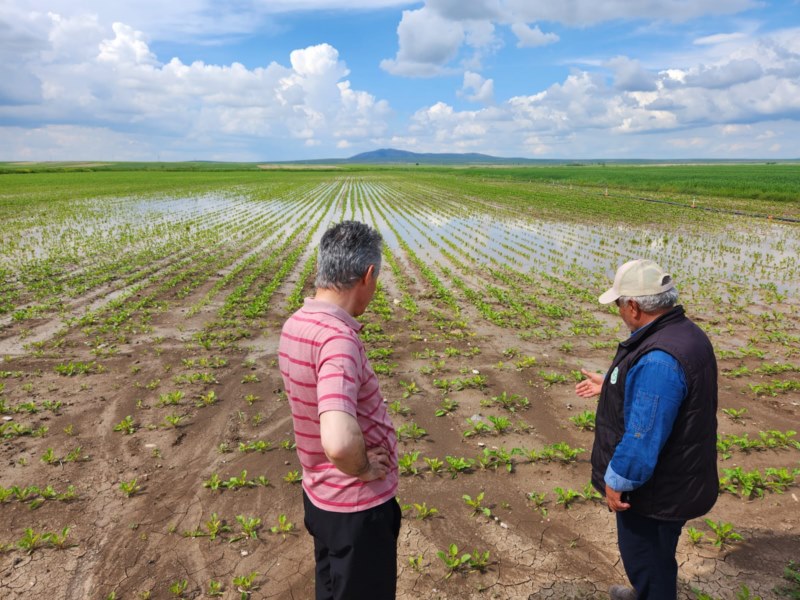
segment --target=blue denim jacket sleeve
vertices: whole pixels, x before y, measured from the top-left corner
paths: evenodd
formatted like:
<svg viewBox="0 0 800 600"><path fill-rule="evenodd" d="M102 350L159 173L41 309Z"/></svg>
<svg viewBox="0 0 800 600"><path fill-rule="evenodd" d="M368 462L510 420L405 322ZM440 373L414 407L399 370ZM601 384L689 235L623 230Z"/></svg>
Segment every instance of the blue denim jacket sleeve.
<svg viewBox="0 0 800 600"><path fill-rule="evenodd" d="M616 491L631 491L643 485L652 475L660 453L670 434L682 402L688 393L683 369L674 357L662 350L653 350L643 355L640 359L627 373L625 384L625 401L624 410L625 432L613 455L604 477L606 484Z"/></svg>

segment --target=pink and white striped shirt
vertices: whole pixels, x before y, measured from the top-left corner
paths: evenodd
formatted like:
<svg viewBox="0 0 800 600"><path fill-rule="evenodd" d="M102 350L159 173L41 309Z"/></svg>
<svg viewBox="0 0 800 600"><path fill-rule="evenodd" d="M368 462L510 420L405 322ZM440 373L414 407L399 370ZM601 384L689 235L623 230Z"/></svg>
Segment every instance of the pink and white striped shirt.
<svg viewBox="0 0 800 600"><path fill-rule="evenodd" d="M353 512L365 510L383 503L395 496L398 482L396 433L383 401L376 375L370 365L358 333L362 325L339 306L306 297L304 305L287 320L283 327L279 344L279 365L292 412L297 453L303 469L303 487L312 503L320 509L336 512ZM328 460L321 445L319 415L328 410L344 411L358 420L367 448L383 447L390 451L391 468L385 480L377 480L365 483L340 471Z"/></svg>

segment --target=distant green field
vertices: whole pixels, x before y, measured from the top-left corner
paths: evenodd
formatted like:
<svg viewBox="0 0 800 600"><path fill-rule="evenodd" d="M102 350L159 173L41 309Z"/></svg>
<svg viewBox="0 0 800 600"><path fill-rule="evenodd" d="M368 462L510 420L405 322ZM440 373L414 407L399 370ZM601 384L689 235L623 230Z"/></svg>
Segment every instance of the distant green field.
<svg viewBox="0 0 800 600"><path fill-rule="evenodd" d="M361 177L380 180L404 179L471 196L518 204L556 218L620 219L629 222L651 222L671 218L676 209L669 203L674 203L681 209L696 203L701 210L736 212L786 219L800 219L800 164L673 165L667 166L614 165L520 167L461 167L340 165L329 168L299 165L264 169L253 163L52 163L43 164L0 163L0 209L33 200L64 201L83 198L149 195L194 194L218 191L227 194L238 191L254 192L267 184L271 189L346 177Z"/></svg>
<svg viewBox="0 0 800 600"><path fill-rule="evenodd" d="M520 168L470 168L463 171L465 177L507 181L532 181L569 183L580 185L683 194L697 194L737 198L775 200L793 202L800 202L800 164L735 164L731 165L676 165L654 166L608 165Z"/></svg>

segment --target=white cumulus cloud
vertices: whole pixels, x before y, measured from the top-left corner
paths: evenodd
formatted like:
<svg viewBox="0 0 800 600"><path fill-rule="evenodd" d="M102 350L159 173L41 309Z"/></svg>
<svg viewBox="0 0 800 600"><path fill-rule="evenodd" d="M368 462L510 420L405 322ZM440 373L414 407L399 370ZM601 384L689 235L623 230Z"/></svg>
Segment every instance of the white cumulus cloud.
<svg viewBox="0 0 800 600"><path fill-rule="evenodd" d="M381 67L392 74L413 77L428 77L438 75L445 72L445 66L456 56L465 36L463 25L456 21L449 21L427 8L403 12L402 19L397 29L399 48L395 59L386 59L381 62Z"/></svg>
<svg viewBox="0 0 800 600"><path fill-rule="evenodd" d="M551 44L559 41L559 36L554 33L545 33L537 26L531 27L524 23L517 22L511 26L512 31L518 40L517 47L536 47Z"/></svg>
<svg viewBox="0 0 800 600"><path fill-rule="evenodd" d="M480 74L468 71L464 75L463 85L460 93L472 102L478 102L488 104L493 103L494 89L494 83L492 79L484 79Z"/></svg>
<svg viewBox="0 0 800 600"><path fill-rule="evenodd" d="M85 130L87 139L116 140L126 136L135 142L129 148L136 148L150 158L154 152L142 150L148 134L160 153L178 156L194 145L194 156L205 154L225 135L238 157L253 157L253 149L270 140L287 139L306 145L337 142L362 143L385 133L391 110L387 102L361 90L354 90L346 78L350 72L334 47L324 43L291 51L288 66L273 62L263 67L248 68L239 63L212 65L197 61L187 65L176 57L163 64L151 49L144 33L118 21L108 29L101 28L94 17L64 19L56 15L32 15L23 27L16 27L17 38L0 58L18 51L21 43L32 51L15 55L24 59L24 67L13 72L27 74L27 80L16 79L14 89L0 82L0 100L13 89L17 91L0 105L0 118L6 123L39 122L34 139L53 138L50 153L76 151L67 142L74 143ZM14 126L2 130L6 146L1 152L8 159L18 155L27 138ZM65 36L67 31L82 32L81 37ZM95 143L86 143L87 148L101 148Z"/></svg>

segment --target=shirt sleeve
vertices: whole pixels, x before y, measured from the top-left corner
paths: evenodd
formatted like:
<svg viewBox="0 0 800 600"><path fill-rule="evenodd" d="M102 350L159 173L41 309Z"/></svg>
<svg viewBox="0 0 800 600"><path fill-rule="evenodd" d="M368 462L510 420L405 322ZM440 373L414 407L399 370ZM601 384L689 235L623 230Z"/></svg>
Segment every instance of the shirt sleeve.
<svg viewBox="0 0 800 600"><path fill-rule="evenodd" d="M345 412L354 417L357 417L357 400L360 387L360 375L362 368L361 355L356 340L345 336L337 336L326 341L321 348L318 364L317 389L317 405L318 415L330 410L337 410Z"/></svg>
<svg viewBox="0 0 800 600"><path fill-rule="evenodd" d="M688 392L685 375L679 362L672 355L660 350L653 350L643 355L637 363L628 371L625 384L625 404L624 409L625 431L605 472L605 483L617 491L631 491L643 485L653 474L659 455L671 432L680 407Z"/></svg>

